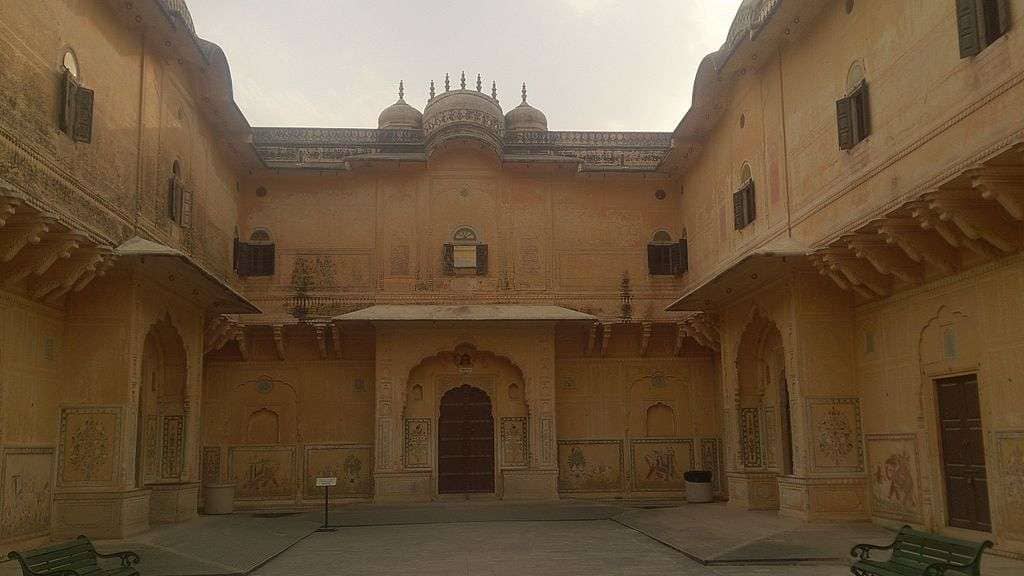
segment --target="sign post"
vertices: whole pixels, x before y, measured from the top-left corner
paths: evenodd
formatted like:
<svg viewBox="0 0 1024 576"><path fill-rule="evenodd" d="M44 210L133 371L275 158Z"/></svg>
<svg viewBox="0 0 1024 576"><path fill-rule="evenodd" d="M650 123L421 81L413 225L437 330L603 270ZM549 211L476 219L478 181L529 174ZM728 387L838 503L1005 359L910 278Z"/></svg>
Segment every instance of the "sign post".
<svg viewBox="0 0 1024 576"><path fill-rule="evenodd" d="M324 488L324 522L322 527L317 530L319 532L332 532L336 530L329 527L328 515L329 503L329 487L337 485L337 477L316 477L316 486Z"/></svg>

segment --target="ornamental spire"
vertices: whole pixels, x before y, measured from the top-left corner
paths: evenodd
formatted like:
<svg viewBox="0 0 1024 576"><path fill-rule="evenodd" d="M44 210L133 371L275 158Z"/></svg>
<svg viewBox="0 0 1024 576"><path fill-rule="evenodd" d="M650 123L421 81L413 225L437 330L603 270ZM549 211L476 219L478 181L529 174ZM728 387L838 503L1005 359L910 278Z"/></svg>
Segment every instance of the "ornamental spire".
<svg viewBox="0 0 1024 576"><path fill-rule="evenodd" d="M525 103L527 102L527 87L525 81L522 85L522 102Z"/></svg>
<svg viewBox="0 0 1024 576"><path fill-rule="evenodd" d="M399 88L398 93L399 97L399 101L404 101L404 81L400 80Z"/></svg>
<svg viewBox="0 0 1024 576"><path fill-rule="evenodd" d="M450 74L446 73L445 78L445 90L447 93L450 89L450 82L449 75Z"/></svg>
<svg viewBox="0 0 1024 576"><path fill-rule="evenodd" d="M477 81L476 84L476 88L478 92L482 92L482 81L481 74L478 73Z"/></svg>
<svg viewBox="0 0 1024 576"><path fill-rule="evenodd" d="M497 98L496 81L492 81L492 84L491 95L493 99L497 100Z"/></svg>
<svg viewBox="0 0 1024 576"><path fill-rule="evenodd" d="M431 100L435 97L435 85L433 80L430 81L429 92L429 96Z"/></svg>
<svg viewBox="0 0 1024 576"><path fill-rule="evenodd" d="M461 89L464 90L466 89L466 80L465 73L466 72L462 71L461 76Z"/></svg>

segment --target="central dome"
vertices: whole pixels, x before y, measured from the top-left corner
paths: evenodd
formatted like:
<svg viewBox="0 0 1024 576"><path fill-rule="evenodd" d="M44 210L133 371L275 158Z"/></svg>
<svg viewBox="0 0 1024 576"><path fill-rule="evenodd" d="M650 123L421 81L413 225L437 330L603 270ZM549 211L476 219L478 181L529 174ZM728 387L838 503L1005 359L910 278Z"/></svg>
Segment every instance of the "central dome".
<svg viewBox="0 0 1024 576"><path fill-rule="evenodd" d="M423 112L423 126L428 152L437 147L460 142L481 144L490 148L500 156L501 150L501 139L504 128L504 116L497 98L481 91L479 77L477 83L477 90L465 89L465 78L463 74L461 89L444 91L430 98Z"/></svg>

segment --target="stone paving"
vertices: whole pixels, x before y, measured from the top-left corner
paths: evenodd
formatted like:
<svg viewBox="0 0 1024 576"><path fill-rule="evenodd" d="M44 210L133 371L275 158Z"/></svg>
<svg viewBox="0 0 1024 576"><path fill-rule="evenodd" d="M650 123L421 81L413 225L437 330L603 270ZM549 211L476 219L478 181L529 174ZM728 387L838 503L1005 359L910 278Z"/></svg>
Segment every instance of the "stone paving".
<svg viewBox="0 0 1024 576"><path fill-rule="evenodd" d="M776 513L735 511L722 504L704 504L559 501L555 503L457 502L393 506L362 504L339 507L330 512L335 532L316 532L322 521L321 513L306 511L265 515L249 513L200 518L185 524L158 528L130 540L97 542L101 551L133 549L144 558L139 568L143 576L229 576L375 575L409 573L414 576L449 575L497 576L568 575L844 576L849 574L847 552L857 542L889 543L892 532L868 523L810 524L779 517ZM1024 576L1024 562L988 555L984 561L984 576ZM20 573L12 562L0 566L0 576Z"/></svg>

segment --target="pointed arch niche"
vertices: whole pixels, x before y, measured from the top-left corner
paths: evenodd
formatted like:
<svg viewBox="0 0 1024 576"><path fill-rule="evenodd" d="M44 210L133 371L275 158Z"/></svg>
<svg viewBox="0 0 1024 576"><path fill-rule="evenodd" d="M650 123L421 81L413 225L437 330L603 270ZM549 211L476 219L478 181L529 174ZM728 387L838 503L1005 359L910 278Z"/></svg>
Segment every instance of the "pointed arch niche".
<svg viewBox="0 0 1024 576"><path fill-rule="evenodd" d="M781 333L777 325L755 308L738 344L736 357L737 385L735 400L738 445L734 447L738 469L743 477L755 487L747 491L749 501L742 504L751 509L778 509L779 502L778 476L793 475L793 445L791 429L790 392L786 368L786 357Z"/></svg>
<svg viewBox="0 0 1024 576"><path fill-rule="evenodd" d="M186 351L178 331L167 316L153 325L147 334L144 342L141 366L141 386L139 398L139 417L136 462L136 482L138 486L181 482L185 476L187 415L185 407L188 368Z"/></svg>

